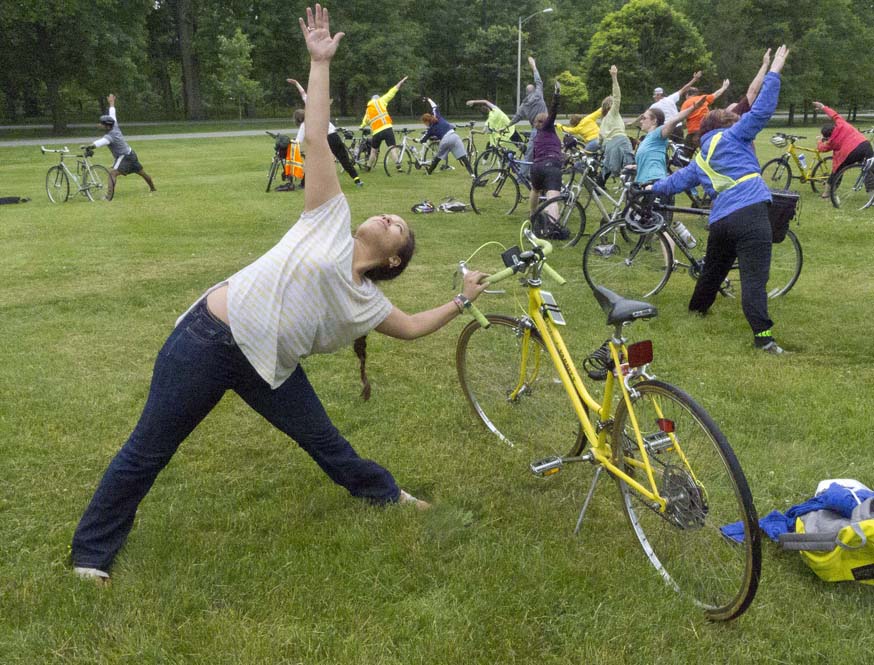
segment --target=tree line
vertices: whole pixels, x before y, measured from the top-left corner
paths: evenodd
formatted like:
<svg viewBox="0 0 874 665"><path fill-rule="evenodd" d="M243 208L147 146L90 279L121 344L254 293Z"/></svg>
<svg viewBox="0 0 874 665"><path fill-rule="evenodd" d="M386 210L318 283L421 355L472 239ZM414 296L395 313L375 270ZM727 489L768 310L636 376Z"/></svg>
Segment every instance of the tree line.
<svg viewBox="0 0 874 665"><path fill-rule="evenodd" d="M331 10L334 24L348 35L331 71L335 115L358 116L371 94L381 94L404 75L411 78L392 104L397 113L415 115L424 110L420 100L424 94L436 99L448 116L463 109L466 98L490 98L510 114L515 108L518 24L522 18L522 85L531 79L524 56L534 55L543 77L563 80L568 108L592 110L610 90L608 67L619 66L624 108L633 113L649 101L653 86L676 90L697 70L704 70L703 90L716 89L724 77L734 82L729 96L741 94L757 69L765 47L788 43L794 52L785 72L781 105L807 118L812 99L849 110L874 102L874 0L672 0L594 0L584 4L571 0L473 0L395 0L387 5L344 0ZM72 119L88 119L104 110L106 93L115 92L128 119L212 119L281 116L301 103L286 77L306 80L308 61L296 20L306 5L279 0L0 0L1 116L11 122L48 117L57 131Z"/></svg>

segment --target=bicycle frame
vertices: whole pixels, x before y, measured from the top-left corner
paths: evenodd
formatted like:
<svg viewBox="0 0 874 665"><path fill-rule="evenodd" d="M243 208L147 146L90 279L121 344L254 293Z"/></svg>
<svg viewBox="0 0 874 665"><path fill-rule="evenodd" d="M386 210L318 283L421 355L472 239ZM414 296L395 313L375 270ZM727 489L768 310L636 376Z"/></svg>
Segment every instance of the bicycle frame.
<svg viewBox="0 0 874 665"><path fill-rule="evenodd" d="M545 264L545 258L552 250L551 244L533 235L526 225L522 227L524 236L532 245L541 248L540 261L531 266L531 275L524 280L528 292L526 314L521 320L524 329L519 378L515 388L507 395L512 400L524 390L530 362L536 374L542 360L537 346L531 343L532 328L538 332L570 400L590 448L584 455L547 460L555 471L566 463L588 461L596 464L631 487L662 512L667 509L667 500L659 494L649 454L634 411L633 400L637 394L632 383L639 378L653 379L648 372L649 359L634 366L630 366L627 340L621 335L623 324L617 324L608 345L614 369L607 373L603 401L599 403L588 391L578 372L552 313L557 311L557 306L545 301L541 287L541 272L545 270L564 281ZM629 475L613 462L609 437L612 433L613 396L618 389L627 409L641 460L624 459L623 464L644 470L646 478L646 486ZM686 463L685 456L673 432L663 432L667 437L664 443L674 449ZM486 279L487 284L495 283L514 273L511 267ZM481 325L487 320L475 310ZM593 424L591 413L598 418ZM463 262L459 269L467 270Z"/></svg>
<svg viewBox="0 0 874 665"><path fill-rule="evenodd" d="M799 170L801 175L797 176L791 174L791 178L798 178L803 183L807 183L814 179L812 175L817 166L824 161L820 152L815 149L795 145L794 137L790 142L783 157L791 157L794 164ZM799 158L800 153L812 153L816 156L816 160L811 164L804 166ZM823 178L817 178L817 180L827 181L830 173Z"/></svg>
<svg viewBox="0 0 874 665"><path fill-rule="evenodd" d="M59 165L67 177L75 184L77 192L93 201L93 197L91 191L96 185L96 189L102 189L102 185L99 178L95 175L94 168L90 161L89 154L78 154L74 155L76 159L76 171L74 172L65 161L65 157L72 153L65 145L62 149L55 150L45 148L45 145L40 147L42 154L60 154Z"/></svg>

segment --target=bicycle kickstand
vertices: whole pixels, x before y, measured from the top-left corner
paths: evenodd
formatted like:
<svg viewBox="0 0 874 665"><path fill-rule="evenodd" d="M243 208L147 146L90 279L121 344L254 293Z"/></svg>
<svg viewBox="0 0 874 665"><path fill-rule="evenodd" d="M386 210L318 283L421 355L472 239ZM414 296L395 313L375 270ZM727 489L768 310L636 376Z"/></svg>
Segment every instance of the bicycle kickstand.
<svg viewBox="0 0 874 665"><path fill-rule="evenodd" d="M596 470L590 487L580 512L574 531L574 535L578 535L581 528L584 517L595 490L598 481L601 473L604 467L598 466Z"/></svg>

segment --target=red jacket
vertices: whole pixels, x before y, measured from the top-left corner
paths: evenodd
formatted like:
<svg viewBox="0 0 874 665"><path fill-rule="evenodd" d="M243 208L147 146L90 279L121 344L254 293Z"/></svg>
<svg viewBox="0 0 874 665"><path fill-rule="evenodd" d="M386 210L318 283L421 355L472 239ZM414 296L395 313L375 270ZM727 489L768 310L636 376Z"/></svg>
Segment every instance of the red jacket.
<svg viewBox="0 0 874 665"><path fill-rule="evenodd" d="M833 172L837 171L850 153L862 143L867 142L867 138L835 111L824 105L822 111L834 121L835 127L828 141L818 141L817 150L822 151L833 150Z"/></svg>

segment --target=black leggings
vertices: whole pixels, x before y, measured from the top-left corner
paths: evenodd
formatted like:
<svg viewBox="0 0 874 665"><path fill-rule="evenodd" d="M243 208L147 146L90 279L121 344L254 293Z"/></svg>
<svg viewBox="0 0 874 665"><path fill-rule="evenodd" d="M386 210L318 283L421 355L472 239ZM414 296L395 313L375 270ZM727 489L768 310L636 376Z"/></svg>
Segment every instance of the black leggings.
<svg viewBox="0 0 874 665"><path fill-rule="evenodd" d="M770 329L774 325L769 316L766 287L769 276L772 246L772 237L767 203L756 203L740 209L710 225L704 268L697 282L689 304L689 311L706 313L714 301L721 285L736 259L738 260L741 279L741 301L744 314L755 335Z"/></svg>
<svg viewBox="0 0 874 665"><path fill-rule="evenodd" d="M354 179L358 178L358 173L350 157L347 149L341 138L337 132L328 133L328 144L333 154L350 177Z"/></svg>

